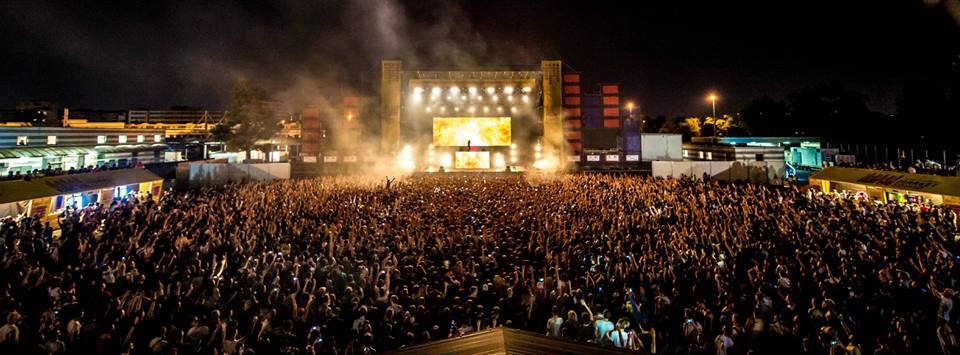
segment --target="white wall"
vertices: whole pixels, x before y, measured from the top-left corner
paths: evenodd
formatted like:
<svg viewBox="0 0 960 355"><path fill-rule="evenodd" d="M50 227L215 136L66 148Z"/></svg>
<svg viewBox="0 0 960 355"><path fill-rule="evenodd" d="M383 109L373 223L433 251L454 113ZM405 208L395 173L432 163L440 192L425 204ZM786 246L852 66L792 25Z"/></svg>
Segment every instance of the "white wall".
<svg viewBox="0 0 960 355"><path fill-rule="evenodd" d="M290 163L231 164L201 163L189 163L189 187L195 187L224 185L231 182L252 181L265 181L277 179L290 179Z"/></svg>
<svg viewBox="0 0 960 355"><path fill-rule="evenodd" d="M726 181L748 181L756 183L770 183L777 184L785 179L785 164L781 161L746 162L732 161L653 161L652 166L652 174L656 177L667 177L680 178L681 176L701 178L705 172L714 179Z"/></svg>
<svg viewBox="0 0 960 355"><path fill-rule="evenodd" d="M682 136L678 134L641 134L641 160L645 161L668 160L682 160Z"/></svg>

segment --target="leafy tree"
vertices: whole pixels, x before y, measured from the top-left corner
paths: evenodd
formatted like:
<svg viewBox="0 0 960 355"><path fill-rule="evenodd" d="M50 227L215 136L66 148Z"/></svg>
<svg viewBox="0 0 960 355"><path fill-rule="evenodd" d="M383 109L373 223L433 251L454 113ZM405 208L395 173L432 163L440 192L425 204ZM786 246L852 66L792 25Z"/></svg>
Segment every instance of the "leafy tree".
<svg viewBox="0 0 960 355"><path fill-rule="evenodd" d="M701 119L697 117L691 117L684 119L684 124L688 129L691 135L696 136L701 136L702 123Z"/></svg>
<svg viewBox="0 0 960 355"><path fill-rule="evenodd" d="M228 148L247 152L248 159L257 142L261 140L269 139L280 130L280 125L272 111L266 104L266 94L263 89L245 79L240 79L234 86L231 99L227 107L226 116L223 123L215 127L212 131L213 138L226 143Z"/></svg>

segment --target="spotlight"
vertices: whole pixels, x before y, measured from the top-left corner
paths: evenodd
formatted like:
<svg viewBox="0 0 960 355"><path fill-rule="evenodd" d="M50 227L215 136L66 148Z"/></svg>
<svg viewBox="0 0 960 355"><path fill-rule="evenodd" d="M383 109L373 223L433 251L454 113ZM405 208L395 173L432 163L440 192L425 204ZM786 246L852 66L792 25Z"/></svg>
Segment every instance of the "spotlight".
<svg viewBox="0 0 960 355"><path fill-rule="evenodd" d="M469 109L470 114L471 113L474 113L475 111L475 107L471 106Z"/></svg>
<svg viewBox="0 0 960 355"><path fill-rule="evenodd" d="M503 89L504 93L508 94L508 95L513 93L514 90L512 86L508 86Z"/></svg>
<svg viewBox="0 0 960 355"><path fill-rule="evenodd" d="M446 95L446 100L450 101L451 99L452 101L452 96L448 95L447 97Z"/></svg>
<svg viewBox="0 0 960 355"><path fill-rule="evenodd" d="M507 97L508 101L512 102L513 100L513 96L511 95Z"/></svg>
<svg viewBox="0 0 960 355"><path fill-rule="evenodd" d="M468 88L468 91L470 95L476 95L477 93L477 88L472 86Z"/></svg>
<svg viewBox="0 0 960 355"><path fill-rule="evenodd" d="M487 90L486 88L487 93L491 95L495 93L495 88L491 86L492 87L487 87Z"/></svg>
<svg viewBox="0 0 960 355"><path fill-rule="evenodd" d="M409 145L405 145L399 153L396 158L396 166L402 171L410 172L414 170L416 166L416 162L413 155L413 148Z"/></svg>
<svg viewBox="0 0 960 355"><path fill-rule="evenodd" d="M541 159L542 155L540 152L536 152L534 156L537 160Z"/></svg>
<svg viewBox="0 0 960 355"><path fill-rule="evenodd" d="M481 96L477 96L477 100L479 101L483 101L483 97Z"/></svg>
<svg viewBox="0 0 960 355"><path fill-rule="evenodd" d="M438 86L434 86L436 87L433 87L431 93L434 95L438 95L440 94L442 89Z"/></svg>
<svg viewBox="0 0 960 355"><path fill-rule="evenodd" d="M419 94L414 94L413 97L414 102L416 102L418 103L422 101L422 96Z"/></svg>
<svg viewBox="0 0 960 355"><path fill-rule="evenodd" d="M454 86L450 88L450 92L455 95L459 93L459 88L456 86Z"/></svg>
<svg viewBox="0 0 960 355"><path fill-rule="evenodd" d="M485 106L483 108L483 112L486 113L489 111L489 108Z"/></svg>
<svg viewBox="0 0 960 355"><path fill-rule="evenodd" d="M440 164L446 168L448 168L452 165L453 159L450 153L446 154L442 154Z"/></svg>
<svg viewBox="0 0 960 355"><path fill-rule="evenodd" d="M460 100L465 100L468 98L464 95L463 94L460 98L462 99Z"/></svg>
<svg viewBox="0 0 960 355"><path fill-rule="evenodd" d="M515 107L511 107L511 112L516 112L517 110L517 108Z"/></svg>
<svg viewBox="0 0 960 355"><path fill-rule="evenodd" d="M445 112L445 107L441 107L440 110L441 112Z"/></svg>
<svg viewBox="0 0 960 355"><path fill-rule="evenodd" d="M500 153L496 153L494 157L494 165L499 168L503 168L505 165L504 156Z"/></svg>
<svg viewBox="0 0 960 355"><path fill-rule="evenodd" d="M455 112L459 112L460 108L458 107L456 107L454 108Z"/></svg>
<svg viewBox="0 0 960 355"><path fill-rule="evenodd" d="M514 149L514 151L517 147L518 146L514 143L515 144L511 144L511 149Z"/></svg>
<svg viewBox="0 0 960 355"><path fill-rule="evenodd" d="M532 88L528 86L521 89L526 93L530 93L532 90Z"/></svg>
<svg viewBox="0 0 960 355"><path fill-rule="evenodd" d="M493 101L496 102L498 101L498 97L497 95L493 95L492 98Z"/></svg>
<svg viewBox="0 0 960 355"><path fill-rule="evenodd" d="M529 98L528 95L523 95L522 97L522 101L526 103L529 102Z"/></svg>
<svg viewBox="0 0 960 355"><path fill-rule="evenodd" d="M535 150L536 152L540 152L542 150L542 146L540 144L536 144L538 145L535 145Z"/></svg>
<svg viewBox="0 0 960 355"><path fill-rule="evenodd" d="M427 106L429 107L426 107L425 111L428 113L431 112L431 107Z"/></svg>
<svg viewBox="0 0 960 355"><path fill-rule="evenodd" d="M498 112L502 112L502 107L500 106L498 106L497 109Z"/></svg>
<svg viewBox="0 0 960 355"><path fill-rule="evenodd" d="M513 155L510 159L511 163L515 163L514 164L517 162L517 158L514 156Z"/></svg>
<svg viewBox="0 0 960 355"><path fill-rule="evenodd" d="M421 87L415 87L414 89L414 93L419 94L421 94L423 92L423 88Z"/></svg>

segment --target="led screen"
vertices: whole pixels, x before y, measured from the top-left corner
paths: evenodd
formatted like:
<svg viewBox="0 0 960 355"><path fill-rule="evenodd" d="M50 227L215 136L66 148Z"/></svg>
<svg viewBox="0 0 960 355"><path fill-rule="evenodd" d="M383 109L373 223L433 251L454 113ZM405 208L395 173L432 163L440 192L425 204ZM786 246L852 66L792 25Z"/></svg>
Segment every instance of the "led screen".
<svg viewBox="0 0 960 355"><path fill-rule="evenodd" d="M455 152L455 169L488 169L490 166L490 159L489 152Z"/></svg>
<svg viewBox="0 0 960 355"><path fill-rule="evenodd" d="M433 145L438 146L467 146L469 141L471 146L505 146L511 144L511 117L433 117Z"/></svg>

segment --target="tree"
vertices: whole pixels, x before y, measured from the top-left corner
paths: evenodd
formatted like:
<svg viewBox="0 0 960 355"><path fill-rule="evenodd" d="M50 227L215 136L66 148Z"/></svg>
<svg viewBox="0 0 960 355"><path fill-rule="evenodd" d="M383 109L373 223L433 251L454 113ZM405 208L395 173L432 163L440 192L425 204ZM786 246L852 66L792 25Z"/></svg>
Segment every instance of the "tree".
<svg viewBox="0 0 960 355"><path fill-rule="evenodd" d="M228 148L247 152L248 157L258 141L272 138L280 130L280 125L272 111L266 104L266 94L263 89L245 79L239 79L234 87L224 121L212 130L213 138L226 143Z"/></svg>

